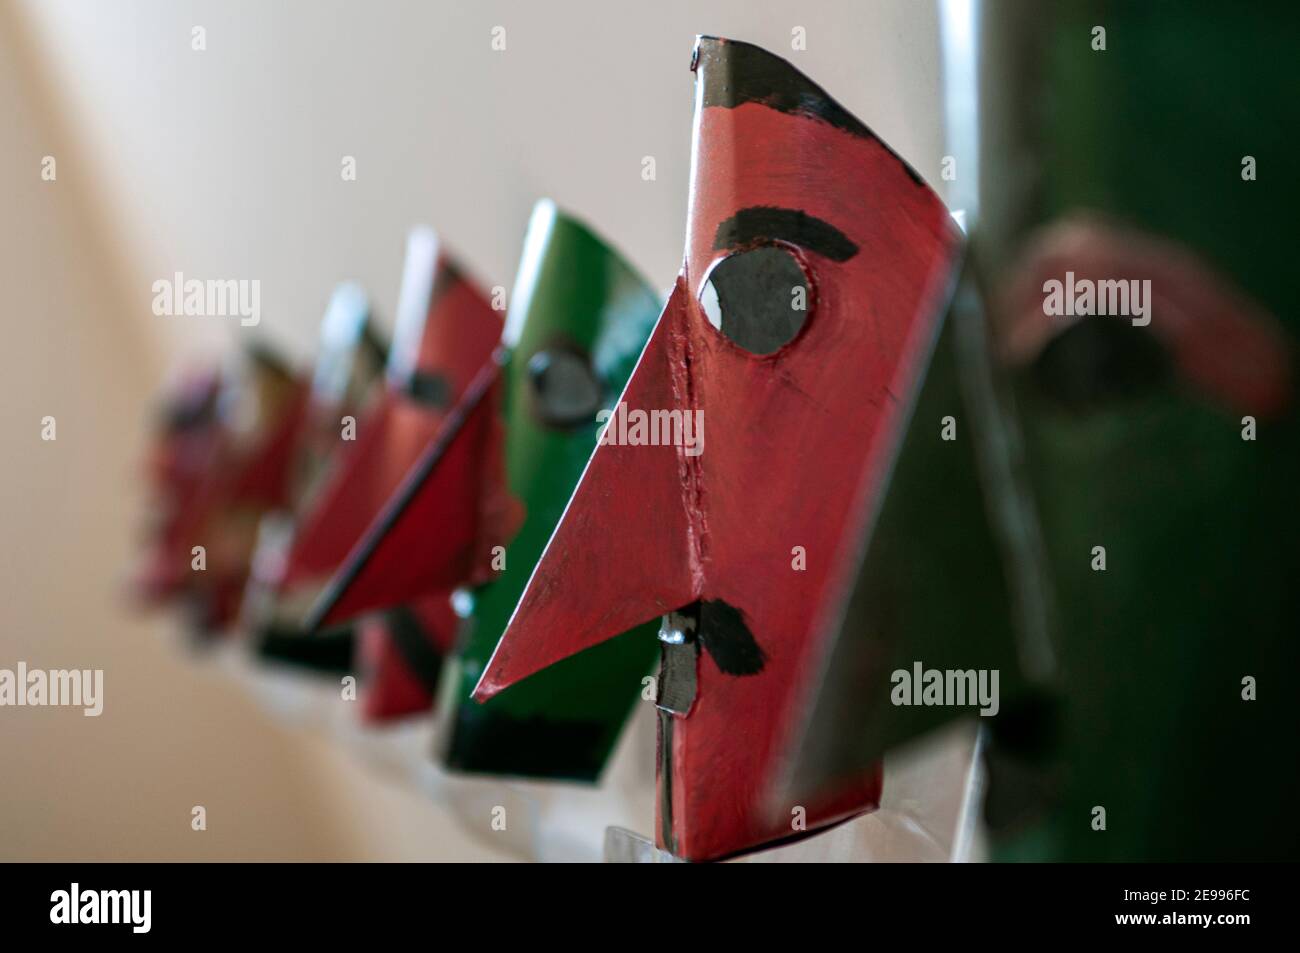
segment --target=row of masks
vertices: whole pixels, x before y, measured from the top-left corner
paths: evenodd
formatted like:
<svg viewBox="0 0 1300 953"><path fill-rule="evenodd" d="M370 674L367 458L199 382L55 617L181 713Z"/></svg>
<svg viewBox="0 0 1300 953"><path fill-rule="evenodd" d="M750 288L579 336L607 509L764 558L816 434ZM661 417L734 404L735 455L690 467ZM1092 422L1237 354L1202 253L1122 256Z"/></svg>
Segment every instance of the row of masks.
<svg viewBox="0 0 1300 953"><path fill-rule="evenodd" d="M440 708L442 764L464 774L597 782L634 707L651 700L658 723L653 847L674 859L717 860L812 834L876 809L891 780L881 760L961 719L977 725L992 855L1009 859L1161 859L1288 856L1296 845L1278 826L1297 793L1278 673L1295 668L1297 508L1284 499L1300 481L1300 452L1292 392L1295 345L1275 203L1257 202L1237 170L1198 160L1172 182L1159 164L1060 160L1084 133L1126 150L1139 121L1096 90L1180 79L1131 54L1025 41L1057 104L990 110L980 145L980 214L967 237L929 186L873 132L789 63L753 45L702 36L691 60L697 88L686 253L666 301L593 230L544 200L533 213L508 308L475 285L430 228L410 232L392 341L385 343L361 288L341 285L328 303L313 375L253 347L234 369L191 376L170 395L151 467L158 506L138 587L149 600L181 602L206 637L237 628L260 659L358 683L360 717L380 723ZM1140 117L1153 154L1202 156L1248 121L1227 110L1219 128ZM985 83L1011 85L1029 68L1008 54L989 65Z"/></svg>

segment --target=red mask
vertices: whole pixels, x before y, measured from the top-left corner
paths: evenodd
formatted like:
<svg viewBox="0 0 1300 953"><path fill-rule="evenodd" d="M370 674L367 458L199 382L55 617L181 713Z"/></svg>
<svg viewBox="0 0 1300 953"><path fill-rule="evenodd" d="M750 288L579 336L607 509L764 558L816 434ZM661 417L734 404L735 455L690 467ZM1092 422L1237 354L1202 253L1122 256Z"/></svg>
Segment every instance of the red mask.
<svg viewBox="0 0 1300 953"><path fill-rule="evenodd" d="M431 230L415 229L409 239L397 325L384 392L357 424L357 442L340 446L330 471L297 528L278 583L281 592L310 591L338 572L349 553L363 541L389 501L430 446L437 446L445 433L457 431L457 409L468 393L478 394L497 372L493 356L503 324L486 300L441 251ZM469 549L466 544L451 560L443 584L385 613L367 618L359 627L361 662L367 674L363 710L369 719L391 718L428 709L441 658L454 642L457 624L449 603L450 591L469 575ZM457 513L472 512L481 496L473 467L443 488ZM381 565L381 578L407 570L411 554L426 548L425 540L419 547ZM365 608L394 606L394 602L369 602Z"/></svg>
<svg viewBox="0 0 1300 953"><path fill-rule="evenodd" d="M282 586L289 588L310 581L320 582L332 575L448 420L451 409L489 363L501 333L502 321L477 290L439 250L437 240L429 230L416 230L409 240L397 326L387 373L387 387L378 403L359 421L355 445L344 444L336 468L301 521L285 566ZM465 486L458 488L469 498L475 488Z"/></svg>
<svg viewBox="0 0 1300 953"><path fill-rule="evenodd" d="M926 356L960 243L945 207L928 187L870 131L788 64L750 45L702 37L696 48L697 103L690 210L684 269L623 397L627 416L610 424L475 694L484 699L547 666L668 611L664 670L660 681L661 747L658 843L692 860L716 858L837 821L877 806L881 779L875 767L826 794L774 805L766 795L794 713L795 688L815 661L815 622L828 597L832 573L855 543L845 523L864 475L885 466L899 422L899 395ZM656 410L703 415L693 446L685 427L654 422Z"/></svg>
<svg viewBox="0 0 1300 953"><path fill-rule="evenodd" d="M265 512L288 507L291 493L294 455L304 431L309 386L275 357L262 349L250 350L240 374L227 384L232 401L223 407L206 458L205 469L171 532L179 550L168 558L182 566L183 582L194 620L201 633L210 634L227 629L235 619L248 572L259 520ZM205 570L189 572L191 547L202 545L205 550Z"/></svg>

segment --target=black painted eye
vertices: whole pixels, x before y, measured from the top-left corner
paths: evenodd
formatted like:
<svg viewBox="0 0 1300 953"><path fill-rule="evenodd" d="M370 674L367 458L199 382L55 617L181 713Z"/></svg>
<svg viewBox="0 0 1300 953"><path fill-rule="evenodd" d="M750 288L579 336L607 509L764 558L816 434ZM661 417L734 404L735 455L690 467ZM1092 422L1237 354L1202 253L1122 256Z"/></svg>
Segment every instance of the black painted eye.
<svg viewBox="0 0 1300 953"><path fill-rule="evenodd" d="M700 301L711 324L736 344L752 353L763 355L775 352L795 337L806 323L811 305L812 292L805 271L792 253L778 246L762 246L730 255L714 266L700 292Z"/></svg>
<svg viewBox="0 0 1300 953"><path fill-rule="evenodd" d="M1109 316L1089 316L1078 321L1047 344L1031 367L1032 380L1041 394L1064 409L1080 414L1119 402L1140 399L1168 385L1171 374L1168 356L1161 345L1143 329Z"/></svg>
<svg viewBox="0 0 1300 953"><path fill-rule="evenodd" d="M415 401L432 407L445 408L451 404L451 385L446 376L440 373L417 370L412 372L405 389L407 394Z"/></svg>
<svg viewBox="0 0 1300 953"><path fill-rule="evenodd" d="M534 406L537 415L543 424L555 427L569 427L595 422L595 417L601 406L602 394L600 385L585 357L572 351L552 348L536 352L528 362L527 369L534 397Z"/></svg>

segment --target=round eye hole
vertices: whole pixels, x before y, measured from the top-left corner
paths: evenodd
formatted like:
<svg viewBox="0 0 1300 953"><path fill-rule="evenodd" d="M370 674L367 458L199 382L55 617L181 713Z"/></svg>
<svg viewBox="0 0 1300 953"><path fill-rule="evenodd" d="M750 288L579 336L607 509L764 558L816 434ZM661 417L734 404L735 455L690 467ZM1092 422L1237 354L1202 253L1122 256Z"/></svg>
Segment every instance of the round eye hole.
<svg viewBox="0 0 1300 953"><path fill-rule="evenodd" d="M700 293L700 301L711 324L732 341L751 353L764 355L773 353L793 339L805 325L811 304L811 292L807 275L793 254L781 247L764 246L734 254L718 262L711 271Z"/></svg>
<svg viewBox="0 0 1300 953"><path fill-rule="evenodd" d="M1142 329L1106 316L1090 316L1082 319L1049 342L1031 365L1031 375L1040 393L1063 409L1078 413L1090 412L1120 401L1141 400L1168 384L1171 372L1168 354L1157 340Z"/></svg>
<svg viewBox="0 0 1300 953"><path fill-rule="evenodd" d="M534 396L534 406L541 421L548 426L568 427L595 422L595 416L601 405L601 388L588 362L582 355L564 349L547 349L535 353L528 363L527 369Z"/></svg>

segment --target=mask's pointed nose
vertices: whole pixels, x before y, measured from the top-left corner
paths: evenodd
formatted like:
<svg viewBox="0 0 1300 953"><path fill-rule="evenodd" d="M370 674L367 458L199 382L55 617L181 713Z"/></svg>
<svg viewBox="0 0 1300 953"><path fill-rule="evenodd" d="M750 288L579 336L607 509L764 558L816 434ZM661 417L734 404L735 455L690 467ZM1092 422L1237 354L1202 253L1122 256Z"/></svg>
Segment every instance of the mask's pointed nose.
<svg viewBox="0 0 1300 953"><path fill-rule="evenodd" d="M350 619L368 610L402 604L473 581L484 560L483 543L510 536L505 525L514 522L499 469L501 437L498 415L499 367L493 361L483 367L463 399L444 421L436 437L409 471L354 548L310 615L308 627L314 629Z"/></svg>
<svg viewBox="0 0 1300 953"><path fill-rule="evenodd" d="M692 601L697 595L698 557L692 544L694 536L683 493L684 465L680 447L629 443L628 416L668 408L674 405L671 339L680 334L686 317L680 285L668 304L617 407L606 422L603 435L473 696L482 701L533 673Z"/></svg>

